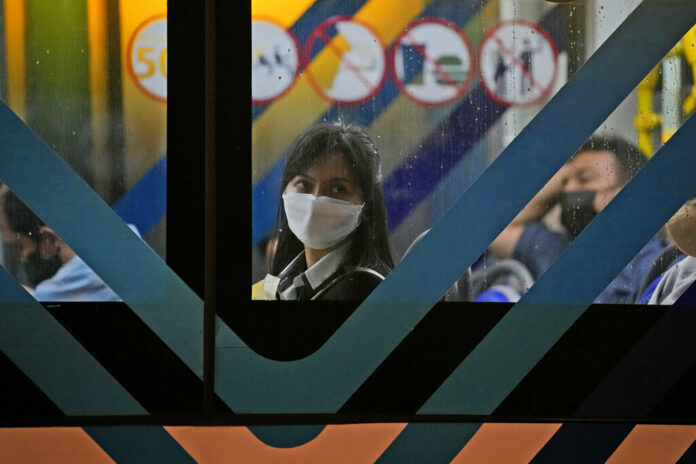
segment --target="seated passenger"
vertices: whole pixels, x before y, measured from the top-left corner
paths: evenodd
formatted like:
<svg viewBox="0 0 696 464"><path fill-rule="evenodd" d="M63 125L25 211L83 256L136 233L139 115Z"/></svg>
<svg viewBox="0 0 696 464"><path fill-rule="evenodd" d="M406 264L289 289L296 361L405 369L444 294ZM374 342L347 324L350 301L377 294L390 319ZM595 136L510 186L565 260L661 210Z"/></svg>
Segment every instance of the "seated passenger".
<svg viewBox="0 0 696 464"><path fill-rule="evenodd" d="M2 236L3 252L3 265L26 289L31 290L40 282L54 275L61 265L60 261L57 257L50 259L42 259L39 249L39 232L42 222L12 194L8 202L4 201L10 191L6 184L1 184L0 189L0 232Z"/></svg>
<svg viewBox="0 0 696 464"><path fill-rule="evenodd" d="M645 162L645 157L631 143L616 137L593 136L583 145L490 245L489 250L501 258L512 258L527 266L535 280L550 266L568 245L611 200L641 167ZM596 299L595 303L629 304L634 302L640 286L652 263L667 243L658 233L643 248ZM541 220L554 205L560 205L562 230L554 230ZM613 236L607 240L616 240Z"/></svg>
<svg viewBox="0 0 696 464"><path fill-rule="evenodd" d="M27 288L37 301L63 302L72 301L121 301L119 297L105 284L83 260L79 258L71 248L57 236L53 230L45 225L13 192L9 191L4 195L4 210L8 230L16 235L24 245L32 242L37 248L41 261L59 263L53 274L38 282L33 289Z"/></svg>
<svg viewBox="0 0 696 464"><path fill-rule="evenodd" d="M688 256L675 264L666 271L657 285L647 304L656 304L667 305L674 304L696 280L696 194L681 207L677 213L668 221L666 228L669 236L679 250Z"/></svg>
<svg viewBox="0 0 696 464"><path fill-rule="evenodd" d="M374 144L362 128L342 123L326 123L313 126L298 138L290 152L282 177L279 206L273 234L277 239L271 262L271 273L252 287L252 299L308 300L313 299L338 300L362 300L379 284L394 265L389 243L385 209L382 190L380 160Z"/></svg>

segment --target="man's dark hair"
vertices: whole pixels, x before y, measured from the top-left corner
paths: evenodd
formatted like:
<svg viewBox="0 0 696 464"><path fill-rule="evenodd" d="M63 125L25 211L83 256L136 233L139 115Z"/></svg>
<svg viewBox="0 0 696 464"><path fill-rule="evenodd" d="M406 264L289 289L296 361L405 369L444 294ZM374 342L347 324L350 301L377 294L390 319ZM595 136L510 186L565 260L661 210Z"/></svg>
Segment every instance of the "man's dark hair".
<svg viewBox="0 0 696 464"><path fill-rule="evenodd" d="M647 160L646 158L635 145L622 138L615 136L594 135L585 142L576 153L587 151L608 151L613 153L616 158L618 171L617 175L620 181L626 183L637 173Z"/></svg>
<svg viewBox="0 0 696 464"><path fill-rule="evenodd" d="M40 234L40 228L45 224L11 191L7 191L4 196L3 201L3 207L8 226L13 232L22 234L28 236L38 242Z"/></svg>

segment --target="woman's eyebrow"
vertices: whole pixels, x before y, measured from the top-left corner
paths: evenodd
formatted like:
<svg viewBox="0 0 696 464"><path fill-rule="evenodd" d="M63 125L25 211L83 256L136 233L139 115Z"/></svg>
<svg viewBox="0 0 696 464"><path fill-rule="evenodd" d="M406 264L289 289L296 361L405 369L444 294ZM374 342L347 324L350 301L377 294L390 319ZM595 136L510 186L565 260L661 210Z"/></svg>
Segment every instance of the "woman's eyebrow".
<svg viewBox="0 0 696 464"><path fill-rule="evenodd" d="M355 181L354 180L350 178L340 177L334 177L328 180L333 182L337 181L341 181L351 183L353 183L354 185Z"/></svg>

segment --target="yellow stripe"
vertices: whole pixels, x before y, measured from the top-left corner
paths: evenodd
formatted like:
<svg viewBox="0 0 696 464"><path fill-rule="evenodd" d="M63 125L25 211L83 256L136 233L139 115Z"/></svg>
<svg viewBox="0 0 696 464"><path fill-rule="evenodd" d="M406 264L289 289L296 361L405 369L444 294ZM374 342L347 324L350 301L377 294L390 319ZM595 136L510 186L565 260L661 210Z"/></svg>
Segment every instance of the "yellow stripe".
<svg viewBox="0 0 696 464"><path fill-rule="evenodd" d="M314 2L316 0L252 0L251 5L251 12L252 16L267 16L274 19L286 28L288 28L298 20Z"/></svg>
<svg viewBox="0 0 696 464"><path fill-rule="evenodd" d="M167 0L119 0L120 21L123 94L124 148L126 159L126 189L129 189L139 181L166 152L166 105L147 96L137 87L128 71L126 56L129 40L141 23L152 16L167 13Z"/></svg>
<svg viewBox="0 0 696 464"><path fill-rule="evenodd" d="M108 192L110 182L108 169L109 163L106 145L107 141L108 121L107 81L107 18L106 5L103 0L87 0L88 34L90 62L90 94L93 144L94 144L93 157L95 169L94 176L94 187L97 192Z"/></svg>
<svg viewBox="0 0 696 464"><path fill-rule="evenodd" d="M25 5L24 0L4 0L5 9L4 14L5 19L7 68L8 90L8 105L20 118L25 119L26 113L26 66L25 43Z"/></svg>
<svg viewBox="0 0 696 464"><path fill-rule="evenodd" d="M252 183L257 182L280 158L285 150L293 140L332 105L314 92L304 76L299 76L297 81L289 93L275 103L257 119L252 129ZM399 32L419 14L425 5L424 0L405 0L398 2L391 0L371 0L360 9L354 17L373 28L384 42L385 46L395 39ZM313 76L319 76L320 81L337 68L340 59L330 47L340 47L344 40L337 35L329 45L320 52L310 65Z"/></svg>

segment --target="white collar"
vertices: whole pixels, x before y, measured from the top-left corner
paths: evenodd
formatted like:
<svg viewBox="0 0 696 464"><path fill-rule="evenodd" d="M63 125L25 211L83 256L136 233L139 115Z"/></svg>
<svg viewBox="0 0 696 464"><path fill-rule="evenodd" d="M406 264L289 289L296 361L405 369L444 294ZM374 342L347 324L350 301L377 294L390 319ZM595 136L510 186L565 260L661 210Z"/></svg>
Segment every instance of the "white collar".
<svg viewBox="0 0 696 464"><path fill-rule="evenodd" d="M305 271L300 273L293 278L292 284L284 290L280 292L280 299L287 300L296 299L296 288L305 285L305 279L309 284L312 291L319 287L324 281L337 271L348 251L351 242L347 242L338 248L330 252ZM290 274L302 263L305 258L305 253L303 252L291 261L291 262L279 275L277 280L273 278L269 280L272 282L273 289L269 288L266 291L274 294L281 280L286 276L290 277Z"/></svg>

